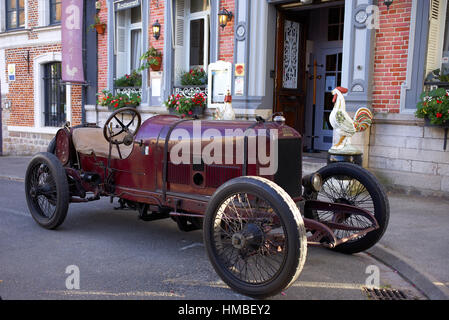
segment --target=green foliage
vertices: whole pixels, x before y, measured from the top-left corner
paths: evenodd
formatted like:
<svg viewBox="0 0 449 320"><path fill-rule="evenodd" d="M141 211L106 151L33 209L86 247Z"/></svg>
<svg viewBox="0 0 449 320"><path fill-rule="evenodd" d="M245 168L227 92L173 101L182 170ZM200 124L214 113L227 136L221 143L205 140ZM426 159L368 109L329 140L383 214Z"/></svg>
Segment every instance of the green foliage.
<svg viewBox="0 0 449 320"><path fill-rule="evenodd" d="M421 94L420 101L417 105L417 110L414 115L419 118L426 118L430 120L430 123L437 125L443 125L449 123L449 95L445 88L439 88L428 92L424 92Z"/></svg>
<svg viewBox="0 0 449 320"><path fill-rule="evenodd" d="M141 96L137 93L126 94L124 93L118 93L115 95L108 90L102 90L102 96L97 102L98 105L111 107L109 108L113 109L117 109L125 107L134 106L140 105L141 100Z"/></svg>
<svg viewBox="0 0 449 320"><path fill-rule="evenodd" d="M164 102L167 108L173 110L184 118L184 117L193 115L193 107L199 107L204 108L206 104L206 97L204 93L198 93L192 98L188 98L179 94L177 95L171 95L168 100Z"/></svg>
<svg viewBox="0 0 449 320"><path fill-rule="evenodd" d="M138 70L140 72L151 67L152 65L157 66L159 65L159 60L155 58L161 57L162 55L156 48L152 47L150 47L139 59L143 61L142 64Z"/></svg>
<svg viewBox="0 0 449 320"><path fill-rule="evenodd" d="M133 72L129 75L127 74L122 77L115 80L115 87L141 87L142 85L142 75L136 72L137 71L131 71Z"/></svg>
<svg viewBox="0 0 449 320"><path fill-rule="evenodd" d="M193 69L192 69L188 72L183 72L180 77L181 79L181 85L203 85L207 84L207 74L203 68L195 68Z"/></svg>

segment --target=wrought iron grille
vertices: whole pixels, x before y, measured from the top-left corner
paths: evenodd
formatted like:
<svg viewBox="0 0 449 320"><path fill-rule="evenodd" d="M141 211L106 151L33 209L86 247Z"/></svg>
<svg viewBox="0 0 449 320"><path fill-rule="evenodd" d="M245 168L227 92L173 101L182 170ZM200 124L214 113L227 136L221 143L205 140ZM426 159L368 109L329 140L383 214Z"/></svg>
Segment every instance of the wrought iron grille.
<svg viewBox="0 0 449 320"><path fill-rule="evenodd" d="M45 97L45 111L44 109L45 126L57 127L61 126L65 123L66 119L66 86L61 83L61 62L56 62L54 63L46 64L45 67L44 77Z"/></svg>

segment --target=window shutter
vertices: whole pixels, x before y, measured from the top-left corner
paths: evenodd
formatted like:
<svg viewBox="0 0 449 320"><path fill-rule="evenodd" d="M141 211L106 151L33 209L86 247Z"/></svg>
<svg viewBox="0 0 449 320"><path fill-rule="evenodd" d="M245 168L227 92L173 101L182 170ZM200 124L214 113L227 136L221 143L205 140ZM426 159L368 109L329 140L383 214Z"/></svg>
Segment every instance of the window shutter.
<svg viewBox="0 0 449 320"><path fill-rule="evenodd" d="M185 18L185 0L177 0L176 3L176 12L175 33L175 46L178 47L183 47L184 45L184 40Z"/></svg>
<svg viewBox="0 0 449 320"><path fill-rule="evenodd" d="M432 71L441 67L441 63L445 25L446 13L447 0L431 0L430 6L429 23L428 46L427 52L426 69L426 76Z"/></svg>
<svg viewBox="0 0 449 320"><path fill-rule="evenodd" d="M117 23L116 28L117 38L116 36L117 42L117 46L116 79L126 74L127 70L127 52L126 54L127 45L127 40L126 15L124 10L117 13Z"/></svg>

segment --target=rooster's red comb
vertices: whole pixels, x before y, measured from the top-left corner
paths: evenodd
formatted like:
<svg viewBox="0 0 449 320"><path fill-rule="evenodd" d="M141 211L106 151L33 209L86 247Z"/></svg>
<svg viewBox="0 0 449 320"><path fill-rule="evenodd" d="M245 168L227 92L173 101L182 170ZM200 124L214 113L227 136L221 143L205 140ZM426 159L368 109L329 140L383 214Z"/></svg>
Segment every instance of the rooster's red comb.
<svg viewBox="0 0 449 320"><path fill-rule="evenodd" d="M347 93L348 91L348 89L343 87L337 87L336 89L338 90L343 94Z"/></svg>

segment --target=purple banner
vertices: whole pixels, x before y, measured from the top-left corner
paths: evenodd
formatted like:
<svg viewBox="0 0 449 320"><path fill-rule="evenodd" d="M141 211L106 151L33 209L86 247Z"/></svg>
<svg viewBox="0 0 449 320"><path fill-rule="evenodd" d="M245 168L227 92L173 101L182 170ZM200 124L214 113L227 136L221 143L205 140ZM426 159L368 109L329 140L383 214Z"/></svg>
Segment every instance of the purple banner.
<svg viewBox="0 0 449 320"><path fill-rule="evenodd" d="M82 49L83 41L83 0L64 0L62 3L62 15L61 19L62 33L62 80L68 82L85 82L83 67L83 53Z"/></svg>

